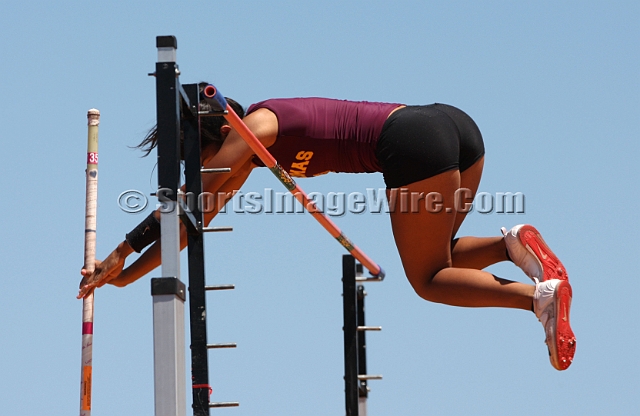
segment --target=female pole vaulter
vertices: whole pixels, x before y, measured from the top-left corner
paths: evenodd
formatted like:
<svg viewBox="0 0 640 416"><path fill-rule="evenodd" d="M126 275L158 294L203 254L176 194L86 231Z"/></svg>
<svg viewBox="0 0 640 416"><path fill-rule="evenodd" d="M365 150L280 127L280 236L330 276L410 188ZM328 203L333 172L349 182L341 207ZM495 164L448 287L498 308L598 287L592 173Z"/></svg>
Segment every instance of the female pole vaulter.
<svg viewBox="0 0 640 416"><path fill-rule="evenodd" d="M227 98L229 106L291 176L311 177L330 172L361 173L382 172L387 189L393 234L407 278L417 294L428 301L463 307L502 307L533 311L543 326L551 364L558 370L566 370L574 359L576 342L569 320L572 292L565 267L543 240L539 232L532 225L518 225L496 237L455 237L468 211L459 207L460 190L467 189L466 199L471 201L477 192L484 164L484 146L482 136L475 122L461 110L445 104L413 106L396 103L359 102L320 98L268 99L250 106L245 117L242 106ZM79 298L107 283L120 287L128 285L159 266L161 261L159 213L154 212L129 234L103 262L97 261L94 273L84 270ZM253 169L263 165L240 134L222 117L205 117L201 123L203 167L208 168L231 167L231 173L203 176L203 191L217 195L225 192L230 200L233 191L239 190ZM499 278L482 269L502 261L511 261L533 280L533 285ZM148 153L156 146L156 133L153 129L139 146ZM124 269L125 260L133 251L140 252L149 244L153 244L130 265ZM209 223L222 206L204 213L205 224ZM181 248L186 247L186 231L182 228Z"/></svg>

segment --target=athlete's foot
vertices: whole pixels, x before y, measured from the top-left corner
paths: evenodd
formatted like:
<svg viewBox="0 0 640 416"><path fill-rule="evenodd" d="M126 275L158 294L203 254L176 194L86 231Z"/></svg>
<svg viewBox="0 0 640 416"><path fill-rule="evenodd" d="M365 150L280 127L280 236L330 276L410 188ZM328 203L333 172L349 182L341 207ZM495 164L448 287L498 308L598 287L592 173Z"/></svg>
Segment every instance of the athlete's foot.
<svg viewBox="0 0 640 416"><path fill-rule="evenodd" d="M570 325L570 310L572 298L572 289L568 281L564 280L555 279L542 282L537 282L533 302L535 313L545 330L545 342L548 348L551 364L558 370L566 370L571 364L574 357L576 345L576 339Z"/></svg>
<svg viewBox="0 0 640 416"><path fill-rule="evenodd" d="M538 231L532 225L518 225L507 231L504 227L501 230L504 236L505 242L510 259L519 267L533 280L547 281L553 279L568 280L568 276L564 267L558 258L550 249L544 241Z"/></svg>

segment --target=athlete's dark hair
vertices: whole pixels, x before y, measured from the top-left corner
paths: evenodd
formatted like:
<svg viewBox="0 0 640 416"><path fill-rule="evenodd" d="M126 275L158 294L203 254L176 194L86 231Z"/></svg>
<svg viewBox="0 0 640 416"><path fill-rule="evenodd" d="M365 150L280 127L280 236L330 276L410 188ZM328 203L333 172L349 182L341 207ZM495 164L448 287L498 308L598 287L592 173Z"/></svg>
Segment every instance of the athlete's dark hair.
<svg viewBox="0 0 640 416"><path fill-rule="evenodd" d="M218 146L222 145L224 139L221 135L220 128L228 123L225 118L221 116L207 116L200 118L201 138L201 147L204 148L210 145L214 144ZM146 153L142 156L147 156L157 145L157 126L154 126L147 134L141 143L135 147L140 149ZM240 118L244 118L245 112L241 105L231 98L225 97L228 103ZM200 83L199 86L201 90L209 83ZM183 132L181 128L180 135L181 145L183 142Z"/></svg>

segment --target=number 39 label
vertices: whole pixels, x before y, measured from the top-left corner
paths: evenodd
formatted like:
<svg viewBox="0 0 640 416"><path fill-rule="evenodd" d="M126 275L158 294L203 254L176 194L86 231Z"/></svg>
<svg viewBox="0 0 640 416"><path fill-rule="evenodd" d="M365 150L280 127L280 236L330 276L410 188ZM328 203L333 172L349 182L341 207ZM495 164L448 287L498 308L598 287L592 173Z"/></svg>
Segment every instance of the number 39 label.
<svg viewBox="0 0 640 416"><path fill-rule="evenodd" d="M90 164L98 164L98 153L96 152L89 152L87 155L87 163Z"/></svg>

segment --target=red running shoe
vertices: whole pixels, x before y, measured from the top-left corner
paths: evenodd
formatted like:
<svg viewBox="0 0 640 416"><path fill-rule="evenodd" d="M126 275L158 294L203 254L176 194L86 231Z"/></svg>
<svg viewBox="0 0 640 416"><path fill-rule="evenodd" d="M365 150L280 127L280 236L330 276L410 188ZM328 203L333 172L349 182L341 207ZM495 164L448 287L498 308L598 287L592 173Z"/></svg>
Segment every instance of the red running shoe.
<svg viewBox="0 0 640 416"><path fill-rule="evenodd" d="M558 258L547 245L536 228L530 225L517 225L507 232L503 227L502 230L509 255L512 261L519 267L533 280L545 281L555 279L564 280L568 280L568 275L564 266Z"/></svg>
<svg viewBox="0 0 640 416"><path fill-rule="evenodd" d="M533 301L535 313L545 330L545 342L548 348L550 361L553 367L561 371L567 369L573 361L576 347L576 339L570 325L570 310L572 298L572 288L568 281L554 279L537 283Z"/></svg>

